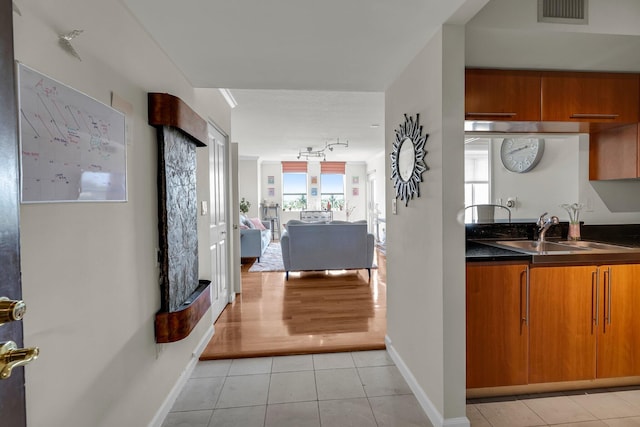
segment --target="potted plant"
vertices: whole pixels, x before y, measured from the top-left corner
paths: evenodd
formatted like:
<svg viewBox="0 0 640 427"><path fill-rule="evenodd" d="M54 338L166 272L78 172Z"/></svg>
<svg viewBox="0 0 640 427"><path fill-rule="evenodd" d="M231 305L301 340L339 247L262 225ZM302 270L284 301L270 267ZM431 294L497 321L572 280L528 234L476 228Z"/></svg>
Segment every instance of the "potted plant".
<svg viewBox="0 0 640 427"><path fill-rule="evenodd" d="M243 215L246 215L248 212L251 205L252 204L243 197L240 202L240 210Z"/></svg>

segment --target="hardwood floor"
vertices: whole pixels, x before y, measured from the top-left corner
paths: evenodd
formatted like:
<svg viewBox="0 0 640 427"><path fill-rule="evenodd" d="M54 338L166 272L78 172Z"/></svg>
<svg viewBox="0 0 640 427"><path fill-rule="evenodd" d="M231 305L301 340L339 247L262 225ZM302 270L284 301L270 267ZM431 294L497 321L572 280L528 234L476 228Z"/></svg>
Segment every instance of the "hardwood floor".
<svg viewBox="0 0 640 427"><path fill-rule="evenodd" d="M238 294L234 303L228 305L215 323L215 335L202 353L201 360L349 351L385 349L384 339L386 332L386 257L376 252L378 269L372 269L370 282L366 270L354 270L338 272L314 272L292 273L286 282L284 272L248 273L251 263L242 266L242 294Z"/></svg>

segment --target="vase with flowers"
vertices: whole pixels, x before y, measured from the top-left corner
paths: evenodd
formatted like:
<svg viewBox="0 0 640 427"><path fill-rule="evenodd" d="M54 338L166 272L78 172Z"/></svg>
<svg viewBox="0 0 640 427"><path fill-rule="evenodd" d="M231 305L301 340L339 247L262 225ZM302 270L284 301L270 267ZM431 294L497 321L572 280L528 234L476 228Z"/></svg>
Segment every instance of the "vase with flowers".
<svg viewBox="0 0 640 427"><path fill-rule="evenodd" d="M572 204L563 204L560 206L567 211L569 215L569 223L568 240L580 240L580 225L579 216L580 212L584 205L580 203L574 203Z"/></svg>
<svg viewBox="0 0 640 427"><path fill-rule="evenodd" d="M346 218L348 222L352 213L356 207L357 206L349 206L349 201L347 201L345 210L346 212Z"/></svg>

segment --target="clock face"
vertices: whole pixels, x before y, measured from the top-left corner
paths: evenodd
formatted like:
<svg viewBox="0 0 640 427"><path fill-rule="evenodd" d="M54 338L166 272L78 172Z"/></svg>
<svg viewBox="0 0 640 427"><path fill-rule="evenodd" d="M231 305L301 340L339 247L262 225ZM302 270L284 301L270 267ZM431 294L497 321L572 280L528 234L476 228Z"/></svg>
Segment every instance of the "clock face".
<svg viewBox="0 0 640 427"><path fill-rule="evenodd" d="M502 141L500 156L503 164L507 170L518 173L523 173L532 170L539 162L542 157L544 149L544 140L537 138L507 138Z"/></svg>

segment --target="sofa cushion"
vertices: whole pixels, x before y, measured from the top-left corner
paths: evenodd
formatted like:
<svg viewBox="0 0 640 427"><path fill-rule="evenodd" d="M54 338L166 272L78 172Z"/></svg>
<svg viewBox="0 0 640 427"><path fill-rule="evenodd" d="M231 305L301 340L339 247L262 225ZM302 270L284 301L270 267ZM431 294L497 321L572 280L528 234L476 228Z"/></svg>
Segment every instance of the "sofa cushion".
<svg viewBox="0 0 640 427"><path fill-rule="evenodd" d="M248 227L250 229L255 229L255 225L251 222L249 218L244 216L241 216L241 223Z"/></svg>
<svg viewBox="0 0 640 427"><path fill-rule="evenodd" d="M253 228L258 229L262 231L266 230L266 227L264 226L259 218L250 218L249 221L255 226L251 228Z"/></svg>

